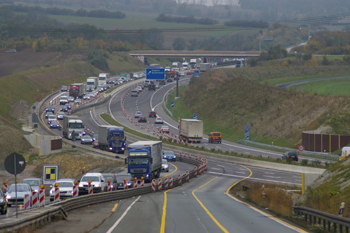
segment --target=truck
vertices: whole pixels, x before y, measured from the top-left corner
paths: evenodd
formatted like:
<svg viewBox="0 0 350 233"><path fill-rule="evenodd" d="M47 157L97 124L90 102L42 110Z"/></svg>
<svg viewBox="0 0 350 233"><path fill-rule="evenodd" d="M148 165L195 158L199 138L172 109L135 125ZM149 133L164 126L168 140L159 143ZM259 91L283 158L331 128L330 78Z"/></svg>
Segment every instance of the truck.
<svg viewBox="0 0 350 233"><path fill-rule="evenodd" d="M100 73L98 79L98 85L101 86L106 85L109 78L109 73Z"/></svg>
<svg viewBox="0 0 350 233"><path fill-rule="evenodd" d="M82 135L83 137L84 127L82 119L82 118L75 115L64 115L63 120L63 137L72 140L73 130L75 134L75 139L81 139Z"/></svg>
<svg viewBox="0 0 350 233"><path fill-rule="evenodd" d="M69 96L73 96L75 99L78 98L82 98L84 96L85 92L85 84L83 83L74 83L70 85L69 94Z"/></svg>
<svg viewBox="0 0 350 233"><path fill-rule="evenodd" d="M188 70L189 68L189 63L185 62L183 62L182 65L182 69L184 70Z"/></svg>
<svg viewBox="0 0 350 233"><path fill-rule="evenodd" d="M124 127L108 125L99 125L98 131L99 139L98 137L99 148L102 150L113 152L120 154L124 154L125 153L126 143L126 138L124 134Z"/></svg>
<svg viewBox="0 0 350 233"><path fill-rule="evenodd" d="M195 119L181 119L180 122L179 131L179 136L180 140L182 140L188 142L188 143L193 142L195 143L196 142L200 143L203 138L203 121Z"/></svg>
<svg viewBox="0 0 350 233"><path fill-rule="evenodd" d="M128 172L133 176L131 177L139 179L144 176L144 182L151 182L152 179L161 177L160 176L162 161L162 141L138 141L133 143L128 146L128 156L125 160L125 162L128 166Z"/></svg>
<svg viewBox="0 0 350 233"><path fill-rule="evenodd" d="M127 73L121 73L120 76L121 79L125 81L127 81Z"/></svg>
<svg viewBox="0 0 350 233"><path fill-rule="evenodd" d="M98 78L96 77L88 77L87 80L87 85L86 87L87 91L91 91L90 92L94 90L95 90L98 85Z"/></svg>
<svg viewBox="0 0 350 233"><path fill-rule="evenodd" d="M179 62L173 62L172 65L172 69L178 68L179 70L180 68L181 63Z"/></svg>
<svg viewBox="0 0 350 233"><path fill-rule="evenodd" d="M211 64L207 63L200 63L199 68L200 72L205 72L211 69Z"/></svg>
<svg viewBox="0 0 350 233"><path fill-rule="evenodd" d="M193 69L197 68L197 64L199 63L199 59L190 59L190 67Z"/></svg>

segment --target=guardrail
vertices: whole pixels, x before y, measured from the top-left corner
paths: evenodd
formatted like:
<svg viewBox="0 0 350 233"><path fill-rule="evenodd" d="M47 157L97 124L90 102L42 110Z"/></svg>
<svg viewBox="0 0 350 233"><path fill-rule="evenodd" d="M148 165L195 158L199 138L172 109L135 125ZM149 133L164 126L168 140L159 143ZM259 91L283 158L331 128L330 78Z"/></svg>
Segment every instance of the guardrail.
<svg viewBox="0 0 350 233"><path fill-rule="evenodd" d="M173 116L173 113L166 107L168 99L168 95L170 95L168 93L171 92L169 91L173 89L170 89L167 94L165 96L165 100L163 104L164 104L164 107L166 111L167 111L170 116Z"/></svg>
<svg viewBox="0 0 350 233"><path fill-rule="evenodd" d="M350 219L330 214L310 208L306 207L305 207L296 206L292 207L293 211L298 215L299 215L303 214L304 216L305 221L312 225L317 225L322 226L324 231L325 230L342 233L344 229L346 233L350 232L349 231L350 223Z"/></svg>
<svg viewBox="0 0 350 233"><path fill-rule="evenodd" d="M133 188L125 190L115 191L82 196L72 198L46 206L42 208L34 208L19 213L18 218L14 216L3 219L0 223L0 232L4 232L15 231L25 227L35 228L48 223L57 215L61 215L66 220L69 211L91 205L112 201L128 198L139 195L147 194L152 192L152 186L149 184L144 187ZM206 160L197 156L187 155L180 155L177 160L197 166L203 166L203 173L206 169ZM195 178L195 173L194 169L189 172L189 179ZM182 184L187 182L186 174L181 175ZM177 187L179 184L177 179L173 179L173 187ZM162 181L162 190L167 188ZM159 191L157 186L155 191ZM163 177L159 179L163 181Z"/></svg>

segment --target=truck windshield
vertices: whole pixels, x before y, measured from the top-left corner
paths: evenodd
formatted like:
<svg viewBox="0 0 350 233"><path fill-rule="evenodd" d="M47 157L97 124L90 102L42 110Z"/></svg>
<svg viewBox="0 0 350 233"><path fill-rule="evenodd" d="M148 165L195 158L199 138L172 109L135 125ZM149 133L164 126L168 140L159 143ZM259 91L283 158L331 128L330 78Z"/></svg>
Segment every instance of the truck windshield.
<svg viewBox="0 0 350 233"><path fill-rule="evenodd" d="M106 77L99 77L99 80L102 81L106 80Z"/></svg>
<svg viewBox="0 0 350 233"><path fill-rule="evenodd" d="M109 135L107 140L111 141L118 140L124 140L124 133L122 132L118 133L116 132L114 133Z"/></svg>
<svg viewBox="0 0 350 233"><path fill-rule="evenodd" d="M69 92L72 93L78 93L78 89L70 89Z"/></svg>
<svg viewBox="0 0 350 233"><path fill-rule="evenodd" d="M87 82L87 85L94 85L96 83L92 82Z"/></svg>
<svg viewBox="0 0 350 233"><path fill-rule="evenodd" d="M82 123L69 123L69 128L75 129L79 129L83 128L82 125Z"/></svg>
<svg viewBox="0 0 350 233"><path fill-rule="evenodd" d="M143 157L145 158L140 157L132 158L134 157L129 157L128 162L129 165L145 165L149 163L149 158L147 157Z"/></svg>

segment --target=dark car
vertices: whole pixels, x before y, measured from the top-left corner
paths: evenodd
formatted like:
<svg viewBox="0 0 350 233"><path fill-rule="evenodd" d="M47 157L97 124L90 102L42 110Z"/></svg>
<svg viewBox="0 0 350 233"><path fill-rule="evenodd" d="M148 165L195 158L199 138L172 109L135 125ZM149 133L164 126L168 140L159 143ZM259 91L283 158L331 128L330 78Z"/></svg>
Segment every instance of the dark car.
<svg viewBox="0 0 350 233"><path fill-rule="evenodd" d="M68 87L66 86L62 86L61 91L64 92L68 91Z"/></svg>
<svg viewBox="0 0 350 233"><path fill-rule="evenodd" d="M55 108L51 106L49 106L45 109L47 113L48 111L49 113L49 111L53 113L55 112Z"/></svg>
<svg viewBox="0 0 350 233"><path fill-rule="evenodd" d="M4 193L3 192L1 188L0 191L0 213L3 214L7 214L7 209L8 205L7 204L7 200Z"/></svg>
<svg viewBox="0 0 350 233"><path fill-rule="evenodd" d="M58 122L56 121L58 120L54 120L50 121L50 128L60 128L60 126Z"/></svg>
<svg viewBox="0 0 350 233"><path fill-rule="evenodd" d="M175 151L165 150L163 152L163 159L166 159L168 161L172 161L176 162L176 156L174 152Z"/></svg>
<svg viewBox="0 0 350 233"><path fill-rule="evenodd" d="M48 118L49 115L55 115L51 112L47 112L45 115L45 118Z"/></svg>
<svg viewBox="0 0 350 233"><path fill-rule="evenodd" d="M93 133L92 138L93 141L98 140L99 136L98 134L94 134Z"/></svg>
<svg viewBox="0 0 350 233"><path fill-rule="evenodd" d="M140 118L139 116L138 122L147 122L147 121L146 117L142 116Z"/></svg>
<svg viewBox="0 0 350 233"><path fill-rule="evenodd" d="M289 152L285 152L282 156L282 159L297 161L298 161L298 154L296 152L290 151Z"/></svg>
<svg viewBox="0 0 350 233"><path fill-rule="evenodd" d="M117 189L124 189L124 180L126 177L126 180L128 188L132 188L133 186L133 182L131 174L127 173L128 174L118 174L116 175L117 183Z"/></svg>
<svg viewBox="0 0 350 233"><path fill-rule="evenodd" d="M92 138L90 136L86 135L82 137L81 140L81 144L92 144L93 142Z"/></svg>
<svg viewBox="0 0 350 233"><path fill-rule="evenodd" d="M156 112L155 111L151 111L149 114L150 119L152 117L156 118L157 116Z"/></svg>
<svg viewBox="0 0 350 233"><path fill-rule="evenodd" d="M112 191L117 190L117 180L115 174L111 173L102 173L103 177L104 177L107 184L108 186L108 180L110 180L110 184L111 184Z"/></svg>

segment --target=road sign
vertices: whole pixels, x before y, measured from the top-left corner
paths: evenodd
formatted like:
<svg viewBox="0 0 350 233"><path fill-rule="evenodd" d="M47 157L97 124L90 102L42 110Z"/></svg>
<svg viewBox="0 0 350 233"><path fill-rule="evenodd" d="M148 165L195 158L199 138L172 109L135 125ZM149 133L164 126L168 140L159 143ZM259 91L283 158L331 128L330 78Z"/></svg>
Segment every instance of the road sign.
<svg viewBox="0 0 350 233"><path fill-rule="evenodd" d="M59 178L59 166L57 165L43 165L42 172L43 170L43 183L46 184L54 184Z"/></svg>
<svg viewBox="0 0 350 233"><path fill-rule="evenodd" d="M146 79L149 80L165 80L165 73L164 68L154 69L149 68L147 69L146 70Z"/></svg>
<svg viewBox="0 0 350 233"><path fill-rule="evenodd" d="M197 119L197 114L194 114L193 118L196 119Z"/></svg>
<svg viewBox="0 0 350 233"><path fill-rule="evenodd" d="M245 125L245 138L248 139L249 139L249 125Z"/></svg>
<svg viewBox="0 0 350 233"><path fill-rule="evenodd" d="M304 146L303 145L299 145L298 149L300 150L298 151L303 151L304 150Z"/></svg>
<svg viewBox="0 0 350 233"><path fill-rule="evenodd" d="M6 157L4 164L5 168L10 174L15 174L13 175L19 174L23 172L26 166L26 164L25 160L23 156L17 153L12 153Z"/></svg>
<svg viewBox="0 0 350 233"><path fill-rule="evenodd" d="M171 101L171 106L173 109L174 105L174 101Z"/></svg>

